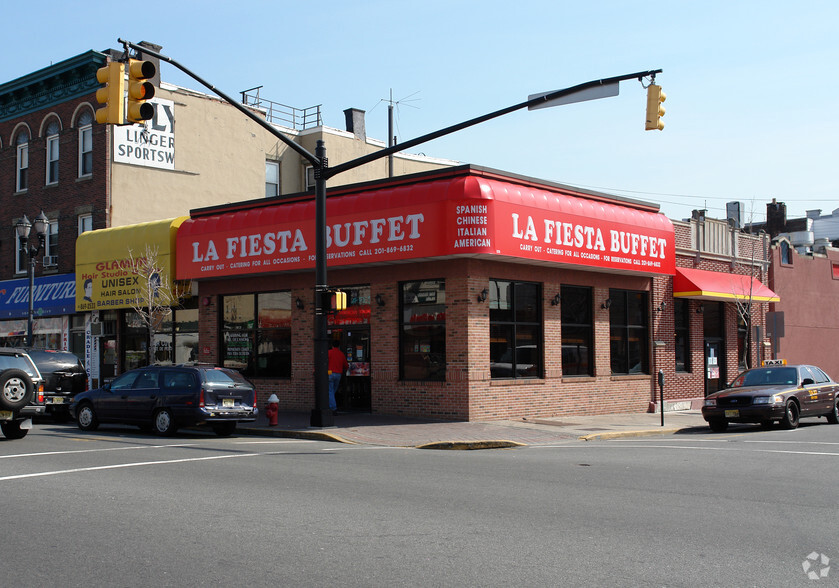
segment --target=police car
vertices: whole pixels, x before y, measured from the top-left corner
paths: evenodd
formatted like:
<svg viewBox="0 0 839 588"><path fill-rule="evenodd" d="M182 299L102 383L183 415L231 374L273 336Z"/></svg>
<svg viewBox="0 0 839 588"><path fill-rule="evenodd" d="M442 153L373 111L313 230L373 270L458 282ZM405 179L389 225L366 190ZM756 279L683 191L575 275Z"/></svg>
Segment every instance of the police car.
<svg viewBox="0 0 839 588"><path fill-rule="evenodd" d="M839 383L835 382L820 368L810 365L788 365L786 360L766 360L761 367L744 371L736 377L727 389L717 392L706 397L702 411L703 417L713 431L725 431L730 423L758 423L768 428L778 421L783 428L792 429L797 427L801 417L826 417L830 424L839 424Z"/></svg>

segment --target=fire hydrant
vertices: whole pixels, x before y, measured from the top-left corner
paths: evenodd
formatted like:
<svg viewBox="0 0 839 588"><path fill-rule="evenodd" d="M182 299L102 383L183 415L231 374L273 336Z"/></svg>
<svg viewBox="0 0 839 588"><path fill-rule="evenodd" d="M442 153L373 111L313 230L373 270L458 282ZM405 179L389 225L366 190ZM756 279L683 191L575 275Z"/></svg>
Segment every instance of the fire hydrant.
<svg viewBox="0 0 839 588"><path fill-rule="evenodd" d="M276 394L272 394L269 398L267 402L266 409L266 415L269 422L269 426L278 426L278 398Z"/></svg>

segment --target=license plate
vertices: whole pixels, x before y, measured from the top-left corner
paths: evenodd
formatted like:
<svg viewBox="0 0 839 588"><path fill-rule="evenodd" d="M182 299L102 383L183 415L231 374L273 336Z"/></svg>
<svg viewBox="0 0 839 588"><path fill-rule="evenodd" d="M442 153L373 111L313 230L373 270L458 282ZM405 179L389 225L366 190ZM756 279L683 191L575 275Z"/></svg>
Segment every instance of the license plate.
<svg viewBox="0 0 839 588"><path fill-rule="evenodd" d="M226 398L222 400L222 406L225 408L231 408L235 406L235 400L230 398Z"/></svg>
<svg viewBox="0 0 839 588"><path fill-rule="evenodd" d="M49 397L45 400L47 404L64 404L66 400L62 397Z"/></svg>
<svg viewBox="0 0 839 588"><path fill-rule="evenodd" d="M0 420L11 420L13 417L13 412L11 411L0 411Z"/></svg>
<svg viewBox="0 0 839 588"><path fill-rule="evenodd" d="M725 410L725 417L730 418L740 417L739 416L739 410L735 409L733 410Z"/></svg>

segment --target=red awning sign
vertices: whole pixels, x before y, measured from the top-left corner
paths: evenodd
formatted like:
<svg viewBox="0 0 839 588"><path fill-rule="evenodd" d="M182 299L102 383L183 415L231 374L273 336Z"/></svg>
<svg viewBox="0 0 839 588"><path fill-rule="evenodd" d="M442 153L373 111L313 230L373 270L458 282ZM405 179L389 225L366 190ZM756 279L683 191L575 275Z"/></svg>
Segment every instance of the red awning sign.
<svg viewBox="0 0 839 588"><path fill-rule="evenodd" d="M669 219L652 209L570 194L556 188L522 184L476 175L469 175L370 189L328 198L327 261L330 267L448 257L468 256L520 258L563 265L652 274L672 274L674 270L674 232ZM313 268L315 263L314 229L315 201L262 202L249 209L193 218L182 223L177 238L177 279L242 275Z"/></svg>

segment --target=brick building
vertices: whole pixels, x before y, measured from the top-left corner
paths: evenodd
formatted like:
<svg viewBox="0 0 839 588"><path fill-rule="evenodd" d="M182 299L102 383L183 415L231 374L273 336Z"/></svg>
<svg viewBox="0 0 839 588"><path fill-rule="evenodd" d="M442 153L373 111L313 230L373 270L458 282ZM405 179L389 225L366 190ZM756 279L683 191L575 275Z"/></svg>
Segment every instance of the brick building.
<svg viewBox="0 0 839 588"><path fill-rule="evenodd" d="M701 218L672 223L652 204L470 166L328 190L329 285L349 292L349 308L331 315L329 335L346 353L351 367L339 396L339 408L432 418L475 420L572 414L644 411L656 406L658 369L666 373L665 405L691 405L735 371L743 360L755 361L762 351L738 316L738 300L751 299L751 327L760 324L767 305L757 298L776 296L763 285L766 274L765 239L750 237L722 222ZM303 194L276 202L254 201L194 210L177 232L177 277L198 282L200 360L238 368L256 382L261 402L275 392L283 410L305 410L313 408L313 201Z"/></svg>

